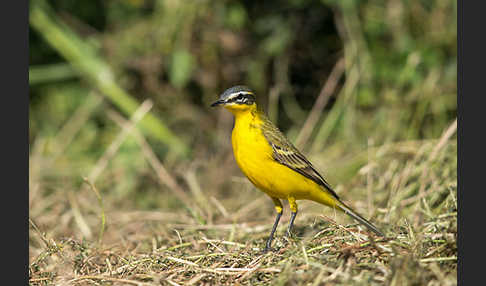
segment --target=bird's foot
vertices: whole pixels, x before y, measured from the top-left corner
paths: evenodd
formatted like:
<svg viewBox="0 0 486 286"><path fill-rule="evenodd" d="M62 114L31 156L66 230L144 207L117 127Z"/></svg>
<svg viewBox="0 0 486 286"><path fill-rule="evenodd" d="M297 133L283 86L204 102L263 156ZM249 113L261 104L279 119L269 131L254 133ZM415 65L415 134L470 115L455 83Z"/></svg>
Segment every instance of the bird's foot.
<svg viewBox="0 0 486 286"><path fill-rule="evenodd" d="M261 251L261 254L265 254L269 252L274 252L274 253L278 252L278 249L276 248L271 247L271 242L273 241L267 241L265 248Z"/></svg>
<svg viewBox="0 0 486 286"><path fill-rule="evenodd" d="M265 254L269 252L276 252L277 250L271 247L266 246L261 252L261 254Z"/></svg>
<svg viewBox="0 0 486 286"><path fill-rule="evenodd" d="M286 233L284 235L285 238L292 238L293 236L291 232L290 231L286 231Z"/></svg>
<svg viewBox="0 0 486 286"><path fill-rule="evenodd" d="M300 237L296 234L292 232L288 232L290 233L285 233L283 236L283 243L285 246L286 247L292 247L297 245L300 240Z"/></svg>

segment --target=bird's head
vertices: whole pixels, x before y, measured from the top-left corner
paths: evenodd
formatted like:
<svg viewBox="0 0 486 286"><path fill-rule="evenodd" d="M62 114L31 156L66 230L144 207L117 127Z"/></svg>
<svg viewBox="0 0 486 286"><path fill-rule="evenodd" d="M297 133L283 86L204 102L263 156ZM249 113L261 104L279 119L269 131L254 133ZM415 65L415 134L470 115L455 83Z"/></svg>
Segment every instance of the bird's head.
<svg viewBox="0 0 486 286"><path fill-rule="evenodd" d="M226 90L220 95L219 100L210 105L213 107L218 106L222 106L230 111L235 114L236 113L248 111L252 110L256 108L256 99L254 94L248 87L239 85L230 88Z"/></svg>

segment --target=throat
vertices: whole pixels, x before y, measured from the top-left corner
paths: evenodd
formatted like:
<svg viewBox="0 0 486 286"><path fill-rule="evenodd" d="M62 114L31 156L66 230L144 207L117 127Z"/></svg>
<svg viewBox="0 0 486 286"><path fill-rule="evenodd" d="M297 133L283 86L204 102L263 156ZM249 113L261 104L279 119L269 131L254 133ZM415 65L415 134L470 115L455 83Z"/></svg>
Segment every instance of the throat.
<svg viewBox="0 0 486 286"><path fill-rule="evenodd" d="M256 104L249 105L243 104L235 104L231 105L228 105L224 107L233 114L236 118L240 117L244 116L243 117L256 114L257 109Z"/></svg>
<svg viewBox="0 0 486 286"><path fill-rule="evenodd" d="M233 115L234 113L235 121L235 128L253 128L258 126L258 120L259 122L257 110L254 108L243 111L232 111Z"/></svg>

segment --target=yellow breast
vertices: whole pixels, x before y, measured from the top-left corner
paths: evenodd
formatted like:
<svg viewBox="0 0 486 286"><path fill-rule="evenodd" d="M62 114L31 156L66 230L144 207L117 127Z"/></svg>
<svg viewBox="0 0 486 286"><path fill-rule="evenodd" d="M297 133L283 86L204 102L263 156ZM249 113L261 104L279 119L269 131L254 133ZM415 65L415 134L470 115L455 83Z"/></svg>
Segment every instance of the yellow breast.
<svg viewBox="0 0 486 286"><path fill-rule="evenodd" d="M235 119L235 125L232 134L232 143L235 159L241 170L246 176L255 186L269 195L276 198L287 199L290 195L296 199L311 199L310 194L314 192L322 192L320 186L296 172L285 166L273 160L271 147L261 131L261 120L255 115L248 112L248 114L236 114Z"/></svg>

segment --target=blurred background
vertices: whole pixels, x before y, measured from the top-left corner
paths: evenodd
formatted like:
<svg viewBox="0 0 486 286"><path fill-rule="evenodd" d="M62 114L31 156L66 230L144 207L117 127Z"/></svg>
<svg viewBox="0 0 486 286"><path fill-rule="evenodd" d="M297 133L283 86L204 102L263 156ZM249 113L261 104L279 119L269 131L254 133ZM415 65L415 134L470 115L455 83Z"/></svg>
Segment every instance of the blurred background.
<svg viewBox="0 0 486 286"><path fill-rule="evenodd" d="M430 153L440 137L456 118L457 68L457 1L392 0L388 1L328 0L247 1L107 0L103 1L31 0L29 15L29 87L30 91L29 120L30 165L29 174L29 216L52 237L71 236L96 239L100 223L100 208L106 213L105 240L117 241L121 232L134 235L142 228L157 234L164 225L148 223L154 221L207 224L264 221L270 226L274 218L273 204L264 194L255 190L239 171L234 161L230 141L233 118L228 111L208 107L226 89L237 84L245 84L254 90L259 104L279 127L303 152L344 199L366 216L380 216L385 221L399 221L400 213L385 215L390 206L390 196L402 201L424 191L421 183L415 184L423 170L424 154ZM440 159L438 172L431 169L428 178L446 180L446 191L457 178L456 147L454 143ZM308 217L333 211L312 203L304 203L302 209L310 210ZM39 238L31 237L31 255L36 254ZM86 182L84 178L93 184L103 202ZM303 225L305 210L295 224ZM435 200L438 206L445 198L439 196ZM429 181L426 186L442 188Z"/></svg>

